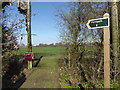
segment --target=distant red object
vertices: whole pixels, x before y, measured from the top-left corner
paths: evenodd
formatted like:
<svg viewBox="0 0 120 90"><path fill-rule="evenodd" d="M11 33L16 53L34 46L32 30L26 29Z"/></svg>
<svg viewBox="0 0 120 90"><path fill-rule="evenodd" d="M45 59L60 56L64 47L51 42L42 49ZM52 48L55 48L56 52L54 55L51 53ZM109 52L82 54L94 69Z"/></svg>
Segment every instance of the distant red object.
<svg viewBox="0 0 120 90"><path fill-rule="evenodd" d="M34 54L32 53L24 53L25 57L25 59L33 59L34 58Z"/></svg>

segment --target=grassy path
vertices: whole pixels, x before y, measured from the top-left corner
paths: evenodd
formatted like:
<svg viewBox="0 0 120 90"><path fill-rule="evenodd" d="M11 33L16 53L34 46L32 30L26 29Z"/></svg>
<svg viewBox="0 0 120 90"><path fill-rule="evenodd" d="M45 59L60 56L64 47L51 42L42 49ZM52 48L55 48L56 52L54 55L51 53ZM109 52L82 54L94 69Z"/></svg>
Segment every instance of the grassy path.
<svg viewBox="0 0 120 90"><path fill-rule="evenodd" d="M43 58L42 58L40 63L39 63L38 67L33 68L32 71L28 77L27 75L27 78L25 82L20 88L60 88L59 80L57 79L59 79L58 68L59 68L58 65L58 60L61 56L60 53L56 53L58 52L59 51L60 52L58 48L58 51L56 50L56 52L54 52L55 50L52 52L52 50L50 50L53 55L49 54L44 56L43 54ZM46 49L47 53L48 53L48 52ZM45 54L45 51L44 52Z"/></svg>

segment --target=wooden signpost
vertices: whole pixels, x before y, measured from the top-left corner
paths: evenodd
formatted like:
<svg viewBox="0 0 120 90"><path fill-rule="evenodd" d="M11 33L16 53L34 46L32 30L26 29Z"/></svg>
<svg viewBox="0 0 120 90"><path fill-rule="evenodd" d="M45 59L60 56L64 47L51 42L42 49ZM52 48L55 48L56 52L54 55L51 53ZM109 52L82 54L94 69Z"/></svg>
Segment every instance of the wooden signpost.
<svg viewBox="0 0 120 90"><path fill-rule="evenodd" d="M110 88L110 32L109 27L105 27L103 28L104 34L104 88ZM109 14L104 14L104 17L109 17Z"/></svg>
<svg viewBox="0 0 120 90"><path fill-rule="evenodd" d="M103 17L104 18L93 19L88 21L87 26L89 29L103 28L104 36L104 88L110 88L110 34L109 25L110 27L109 22L109 14L107 13L105 13Z"/></svg>

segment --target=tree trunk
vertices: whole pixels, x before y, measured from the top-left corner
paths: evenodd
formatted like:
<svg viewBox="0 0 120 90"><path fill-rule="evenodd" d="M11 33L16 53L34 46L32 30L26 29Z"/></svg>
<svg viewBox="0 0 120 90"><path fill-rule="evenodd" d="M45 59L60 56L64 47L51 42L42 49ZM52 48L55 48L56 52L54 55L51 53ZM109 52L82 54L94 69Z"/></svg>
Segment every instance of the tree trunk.
<svg viewBox="0 0 120 90"><path fill-rule="evenodd" d="M27 27L26 30L27 28L28 38L28 52L32 52L32 48L31 37L31 9L30 0L28 0L28 4L27 2L28 6L27 10L26 21Z"/></svg>
<svg viewBox="0 0 120 90"><path fill-rule="evenodd" d="M112 2L114 3L111 3L111 25L112 33L111 31L112 35L112 41L113 53L114 59L115 65L114 63L115 69L116 70L118 69L119 61L119 34L118 21L118 7L116 2ZM114 80L116 81L115 78ZM117 71L115 71L115 72L116 72Z"/></svg>
<svg viewBox="0 0 120 90"><path fill-rule="evenodd" d="M120 22L120 1L119 0L118 7L118 19L119 21L117 22ZM119 60L120 58L120 23L119 24Z"/></svg>

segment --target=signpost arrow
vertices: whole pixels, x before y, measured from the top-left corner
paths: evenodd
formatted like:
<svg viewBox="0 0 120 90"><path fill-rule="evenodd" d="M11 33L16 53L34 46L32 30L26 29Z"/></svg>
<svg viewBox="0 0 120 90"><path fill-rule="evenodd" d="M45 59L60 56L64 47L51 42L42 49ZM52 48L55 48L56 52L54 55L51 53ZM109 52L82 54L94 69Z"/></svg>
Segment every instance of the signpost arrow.
<svg viewBox="0 0 120 90"><path fill-rule="evenodd" d="M101 18L88 20L87 25L88 28L91 29L101 28L105 27L109 27L109 17L105 18Z"/></svg>

